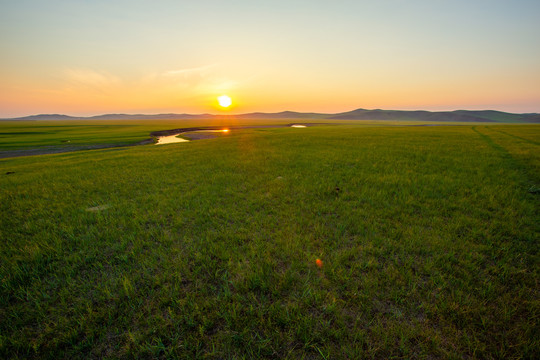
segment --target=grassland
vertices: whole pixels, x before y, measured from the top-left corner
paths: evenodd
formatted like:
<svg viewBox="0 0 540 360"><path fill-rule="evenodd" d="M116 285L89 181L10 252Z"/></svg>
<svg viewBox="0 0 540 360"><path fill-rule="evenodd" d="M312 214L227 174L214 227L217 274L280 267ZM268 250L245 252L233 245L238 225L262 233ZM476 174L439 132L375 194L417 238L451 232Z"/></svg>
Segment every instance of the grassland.
<svg viewBox="0 0 540 360"><path fill-rule="evenodd" d="M50 150L73 149L103 145L111 146L126 145L132 145L149 138L151 132L169 129L208 126L219 126L276 125L282 125L296 121L292 119L255 120L237 119L212 119L210 120L98 120L40 121L0 121L0 153L12 150L20 150L39 149ZM338 123L349 123L346 121L339 121ZM366 124L377 124L372 121ZM312 122L321 122L319 119Z"/></svg>
<svg viewBox="0 0 540 360"><path fill-rule="evenodd" d="M412 121L371 121L304 119L249 119L215 118L217 119L177 120L87 120L12 121L4 120L0 121L0 158L12 156L14 152L23 155L34 153L40 154L134 145L150 138L152 132L171 129L195 127L216 127L269 126L282 126L293 123L304 122L319 124L352 125L371 126L403 126L423 124L436 125L448 125L448 123L433 122L423 123Z"/></svg>
<svg viewBox="0 0 540 360"><path fill-rule="evenodd" d="M435 358L528 359L539 354L539 253L540 125L412 127L355 126L350 125L301 128L242 129L215 139L168 145L106 149L0 160L0 356L12 358L278 358L332 359ZM137 141L148 128L141 126L125 137ZM316 267L316 258L323 259L323 268Z"/></svg>

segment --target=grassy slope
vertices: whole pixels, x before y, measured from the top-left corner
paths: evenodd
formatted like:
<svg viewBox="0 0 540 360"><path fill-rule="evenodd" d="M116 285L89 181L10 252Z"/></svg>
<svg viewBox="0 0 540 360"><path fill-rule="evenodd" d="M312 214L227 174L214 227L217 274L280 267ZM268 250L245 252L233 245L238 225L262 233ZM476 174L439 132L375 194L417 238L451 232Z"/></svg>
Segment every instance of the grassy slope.
<svg viewBox="0 0 540 360"><path fill-rule="evenodd" d="M504 123L517 123L524 122L524 118L528 117L521 114L516 114L497 111L487 110L485 111L455 111L455 113L467 114L494 121Z"/></svg>
<svg viewBox="0 0 540 360"><path fill-rule="evenodd" d="M169 357L374 358L531 358L538 350L538 195L527 191L539 184L538 126L462 127L349 127L241 130L221 138L180 144L90 151L67 154L0 160L0 234L1 242L0 352L15 357L93 358L104 357ZM110 208L93 212L85 209L106 204ZM325 261L322 270L315 266L316 257Z"/></svg>

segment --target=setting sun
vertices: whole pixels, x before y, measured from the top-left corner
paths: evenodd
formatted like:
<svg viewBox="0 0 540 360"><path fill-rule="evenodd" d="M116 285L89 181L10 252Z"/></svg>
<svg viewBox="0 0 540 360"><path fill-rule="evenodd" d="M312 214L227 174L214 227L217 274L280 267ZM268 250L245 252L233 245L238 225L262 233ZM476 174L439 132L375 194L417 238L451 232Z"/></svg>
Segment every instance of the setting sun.
<svg viewBox="0 0 540 360"><path fill-rule="evenodd" d="M232 104L232 101L230 97L226 95L222 95L217 98L220 106L227 108L228 107Z"/></svg>

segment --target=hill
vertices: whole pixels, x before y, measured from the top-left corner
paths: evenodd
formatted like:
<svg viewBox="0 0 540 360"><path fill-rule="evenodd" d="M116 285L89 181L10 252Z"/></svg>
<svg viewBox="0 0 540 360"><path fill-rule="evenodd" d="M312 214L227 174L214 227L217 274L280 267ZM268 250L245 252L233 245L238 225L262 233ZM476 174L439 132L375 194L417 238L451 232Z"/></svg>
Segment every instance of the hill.
<svg viewBox="0 0 540 360"><path fill-rule="evenodd" d="M400 121L449 122L486 122L509 123L540 123L540 114L536 113L520 114L509 113L491 110L476 111L462 110L435 112L420 110L412 111L375 109L375 110L357 109L352 111L334 114L314 113L307 113L288 111L273 113L258 112L234 115L194 114L177 114L173 113L161 114L108 114L86 117L76 117L58 114L42 114L3 120L19 120L23 121L40 120L165 120L169 119L188 120L222 118L247 119L317 119L340 120L377 120Z"/></svg>
<svg viewBox="0 0 540 360"><path fill-rule="evenodd" d="M472 111L464 110L437 112L421 111L379 110L381 109L372 110L358 109L353 111L342 113L329 117L329 119L343 119L366 120L421 121L467 122L489 122L512 123L536 123L540 122L540 114L516 114L490 110L478 111Z"/></svg>
<svg viewBox="0 0 540 360"><path fill-rule="evenodd" d="M437 121L460 122L494 122L494 120L475 116L464 113L446 112L413 111L383 110L378 109L374 110L358 109L354 111L338 114L329 118L334 119L343 119L366 120L382 120L405 121Z"/></svg>

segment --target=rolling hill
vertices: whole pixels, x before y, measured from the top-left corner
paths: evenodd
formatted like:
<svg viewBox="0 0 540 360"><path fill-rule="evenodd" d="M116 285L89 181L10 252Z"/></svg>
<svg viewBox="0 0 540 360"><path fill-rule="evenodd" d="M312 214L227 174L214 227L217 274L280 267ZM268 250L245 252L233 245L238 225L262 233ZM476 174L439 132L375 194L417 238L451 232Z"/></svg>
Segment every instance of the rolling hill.
<svg viewBox="0 0 540 360"><path fill-rule="evenodd" d="M141 120L187 119L186 120L219 118L254 119L317 119L340 120L377 120L400 121L449 122L484 122L507 123L540 123L540 114L536 113L516 114L490 110L477 111L463 110L434 112L419 110L414 111L394 110L377 110L357 109L352 111L334 114L308 113L286 111L275 113L265 113L259 112L234 115L192 114L176 114L172 113L147 115L143 114L108 114L86 117L76 117L59 114L43 114L2 120L18 120L22 121L45 120Z"/></svg>

